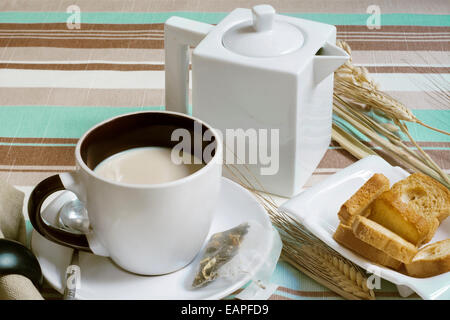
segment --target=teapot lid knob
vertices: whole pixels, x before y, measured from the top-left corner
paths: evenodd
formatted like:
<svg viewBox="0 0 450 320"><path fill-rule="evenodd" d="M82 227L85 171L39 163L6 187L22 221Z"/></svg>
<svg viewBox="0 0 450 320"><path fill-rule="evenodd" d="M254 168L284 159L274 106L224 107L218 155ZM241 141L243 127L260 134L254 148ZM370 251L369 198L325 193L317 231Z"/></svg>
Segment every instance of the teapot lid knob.
<svg viewBox="0 0 450 320"><path fill-rule="evenodd" d="M262 32L272 30L274 18L275 16L275 10L272 6L268 5L257 5L252 8L253 20L253 28L258 32Z"/></svg>
<svg viewBox="0 0 450 320"><path fill-rule="evenodd" d="M295 25L283 19L278 19L275 11L273 7L269 5L257 5L245 13L246 20L231 27L223 34L222 43L224 47L235 53L249 57L278 57L292 52L302 47L305 39L301 30Z"/></svg>

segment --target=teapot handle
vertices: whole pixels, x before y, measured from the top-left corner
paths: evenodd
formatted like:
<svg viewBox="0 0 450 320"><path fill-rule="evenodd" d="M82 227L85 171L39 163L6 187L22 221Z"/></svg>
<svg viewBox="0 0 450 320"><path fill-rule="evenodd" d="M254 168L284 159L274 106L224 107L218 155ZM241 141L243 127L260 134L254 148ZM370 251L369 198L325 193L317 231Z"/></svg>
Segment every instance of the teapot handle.
<svg viewBox="0 0 450 320"><path fill-rule="evenodd" d="M168 19L165 23L164 31L165 33L164 41L165 49L165 98L166 110L184 113L188 113L189 99L189 46L197 46L210 31L214 26L208 24L174 16Z"/></svg>

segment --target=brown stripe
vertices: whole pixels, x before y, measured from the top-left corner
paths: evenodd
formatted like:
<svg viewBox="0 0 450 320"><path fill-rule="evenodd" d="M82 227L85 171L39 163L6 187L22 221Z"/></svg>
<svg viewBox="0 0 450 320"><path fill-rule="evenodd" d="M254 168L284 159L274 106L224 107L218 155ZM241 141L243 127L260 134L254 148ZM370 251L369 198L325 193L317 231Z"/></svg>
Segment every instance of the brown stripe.
<svg viewBox="0 0 450 320"><path fill-rule="evenodd" d="M450 51L450 42L434 42L426 41L422 42L404 41L373 41L369 42L365 41L357 41L349 40L347 42L353 50L369 51L372 50L388 50L395 51L399 50L422 51Z"/></svg>
<svg viewBox="0 0 450 320"><path fill-rule="evenodd" d="M0 146L0 165L66 165L71 166L75 165L74 151L75 147L69 146L55 146L43 147L21 146Z"/></svg>
<svg viewBox="0 0 450 320"><path fill-rule="evenodd" d="M277 288L277 290L291 294L299 296L308 297L338 297L340 296L336 293L331 291L309 291L297 290L281 286Z"/></svg>
<svg viewBox="0 0 450 320"><path fill-rule="evenodd" d="M83 31L90 30L94 31L98 30L103 31L118 31L155 30L164 30L164 23L148 24L93 24L83 23L81 27ZM53 30L69 30L66 23L0 23L0 30L36 30L40 31Z"/></svg>
<svg viewBox="0 0 450 320"><path fill-rule="evenodd" d="M403 67L393 66L369 66L371 67L367 67L368 71L374 73L441 73L439 74L446 73L450 73L450 67L421 67L407 66Z"/></svg>
<svg viewBox="0 0 450 320"><path fill-rule="evenodd" d="M31 46L40 47L79 48L140 48L163 49L163 40L154 40L118 39L113 40L97 39L40 39L26 38L22 39L14 38L0 38L0 46L24 47ZM448 50L450 46L448 42L443 43L430 41L426 42L409 41L405 42L405 38L398 41L374 41L370 42L364 41L348 40L354 50L443 50ZM380 32L450 32L450 27L430 27L408 26L384 26L381 30L370 31L364 26L337 26L339 36L345 38L345 32L367 32L368 34L375 35ZM83 31L96 30L107 31L163 30L163 24L83 24ZM67 30L66 24L62 23L42 24L3 24L0 24L0 30L35 30L39 31L52 30Z"/></svg>
<svg viewBox="0 0 450 320"><path fill-rule="evenodd" d="M49 70L105 70L128 71L139 71L160 70L164 70L164 65L158 64L121 64L99 63L89 63L75 64L71 63L57 64L44 64L22 63L0 63L0 68L17 69Z"/></svg>
<svg viewBox="0 0 450 320"><path fill-rule="evenodd" d="M165 69L163 64L140 64L98 63L61 63L59 64L55 63L51 64L39 63L9 63L0 63L0 68L11 69L21 69L44 70L104 70L127 71L143 71L158 70L160 71ZM440 73L438 74L446 73L450 73L450 67L429 67L399 66L369 66L367 68L369 72L376 73Z"/></svg>
<svg viewBox="0 0 450 320"><path fill-rule="evenodd" d="M136 48L155 49L161 49L164 47L163 40L125 40L121 39L111 40L85 39L10 39L0 38L0 47L4 46L17 47L47 47L70 48L127 48L132 49Z"/></svg>
<svg viewBox="0 0 450 320"><path fill-rule="evenodd" d="M279 295L275 294L274 294L267 300L295 300L293 299Z"/></svg>

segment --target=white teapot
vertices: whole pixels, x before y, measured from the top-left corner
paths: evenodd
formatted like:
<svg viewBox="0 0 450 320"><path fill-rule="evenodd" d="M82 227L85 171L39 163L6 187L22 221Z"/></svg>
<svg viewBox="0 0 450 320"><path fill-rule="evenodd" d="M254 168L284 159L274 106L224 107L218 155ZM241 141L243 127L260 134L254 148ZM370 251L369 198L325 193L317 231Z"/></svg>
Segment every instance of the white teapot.
<svg viewBox="0 0 450 320"><path fill-rule="evenodd" d="M178 17L170 17L165 24L165 60L166 110L188 113L189 81L189 46L195 46L192 55L192 114L220 131L224 139L225 163L231 162L235 153L234 164L255 186L268 192L288 197L297 194L316 168L327 149L331 140L333 72L349 58L345 51L336 46L336 26L276 14L270 5L259 5L250 9L236 9L215 26Z"/></svg>

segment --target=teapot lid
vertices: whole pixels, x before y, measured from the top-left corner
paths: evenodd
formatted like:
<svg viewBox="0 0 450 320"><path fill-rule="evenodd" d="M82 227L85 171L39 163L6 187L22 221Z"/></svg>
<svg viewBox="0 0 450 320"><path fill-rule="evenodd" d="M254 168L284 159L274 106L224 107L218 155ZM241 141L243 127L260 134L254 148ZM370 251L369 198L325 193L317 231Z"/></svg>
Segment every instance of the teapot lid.
<svg viewBox="0 0 450 320"><path fill-rule="evenodd" d="M252 8L253 20L244 22L237 25L228 30L224 35L222 41L224 47L236 53L251 57L275 57L290 53L302 47L304 41L304 37L300 29L289 23L275 20L275 11L273 7L269 5L257 5Z"/></svg>

